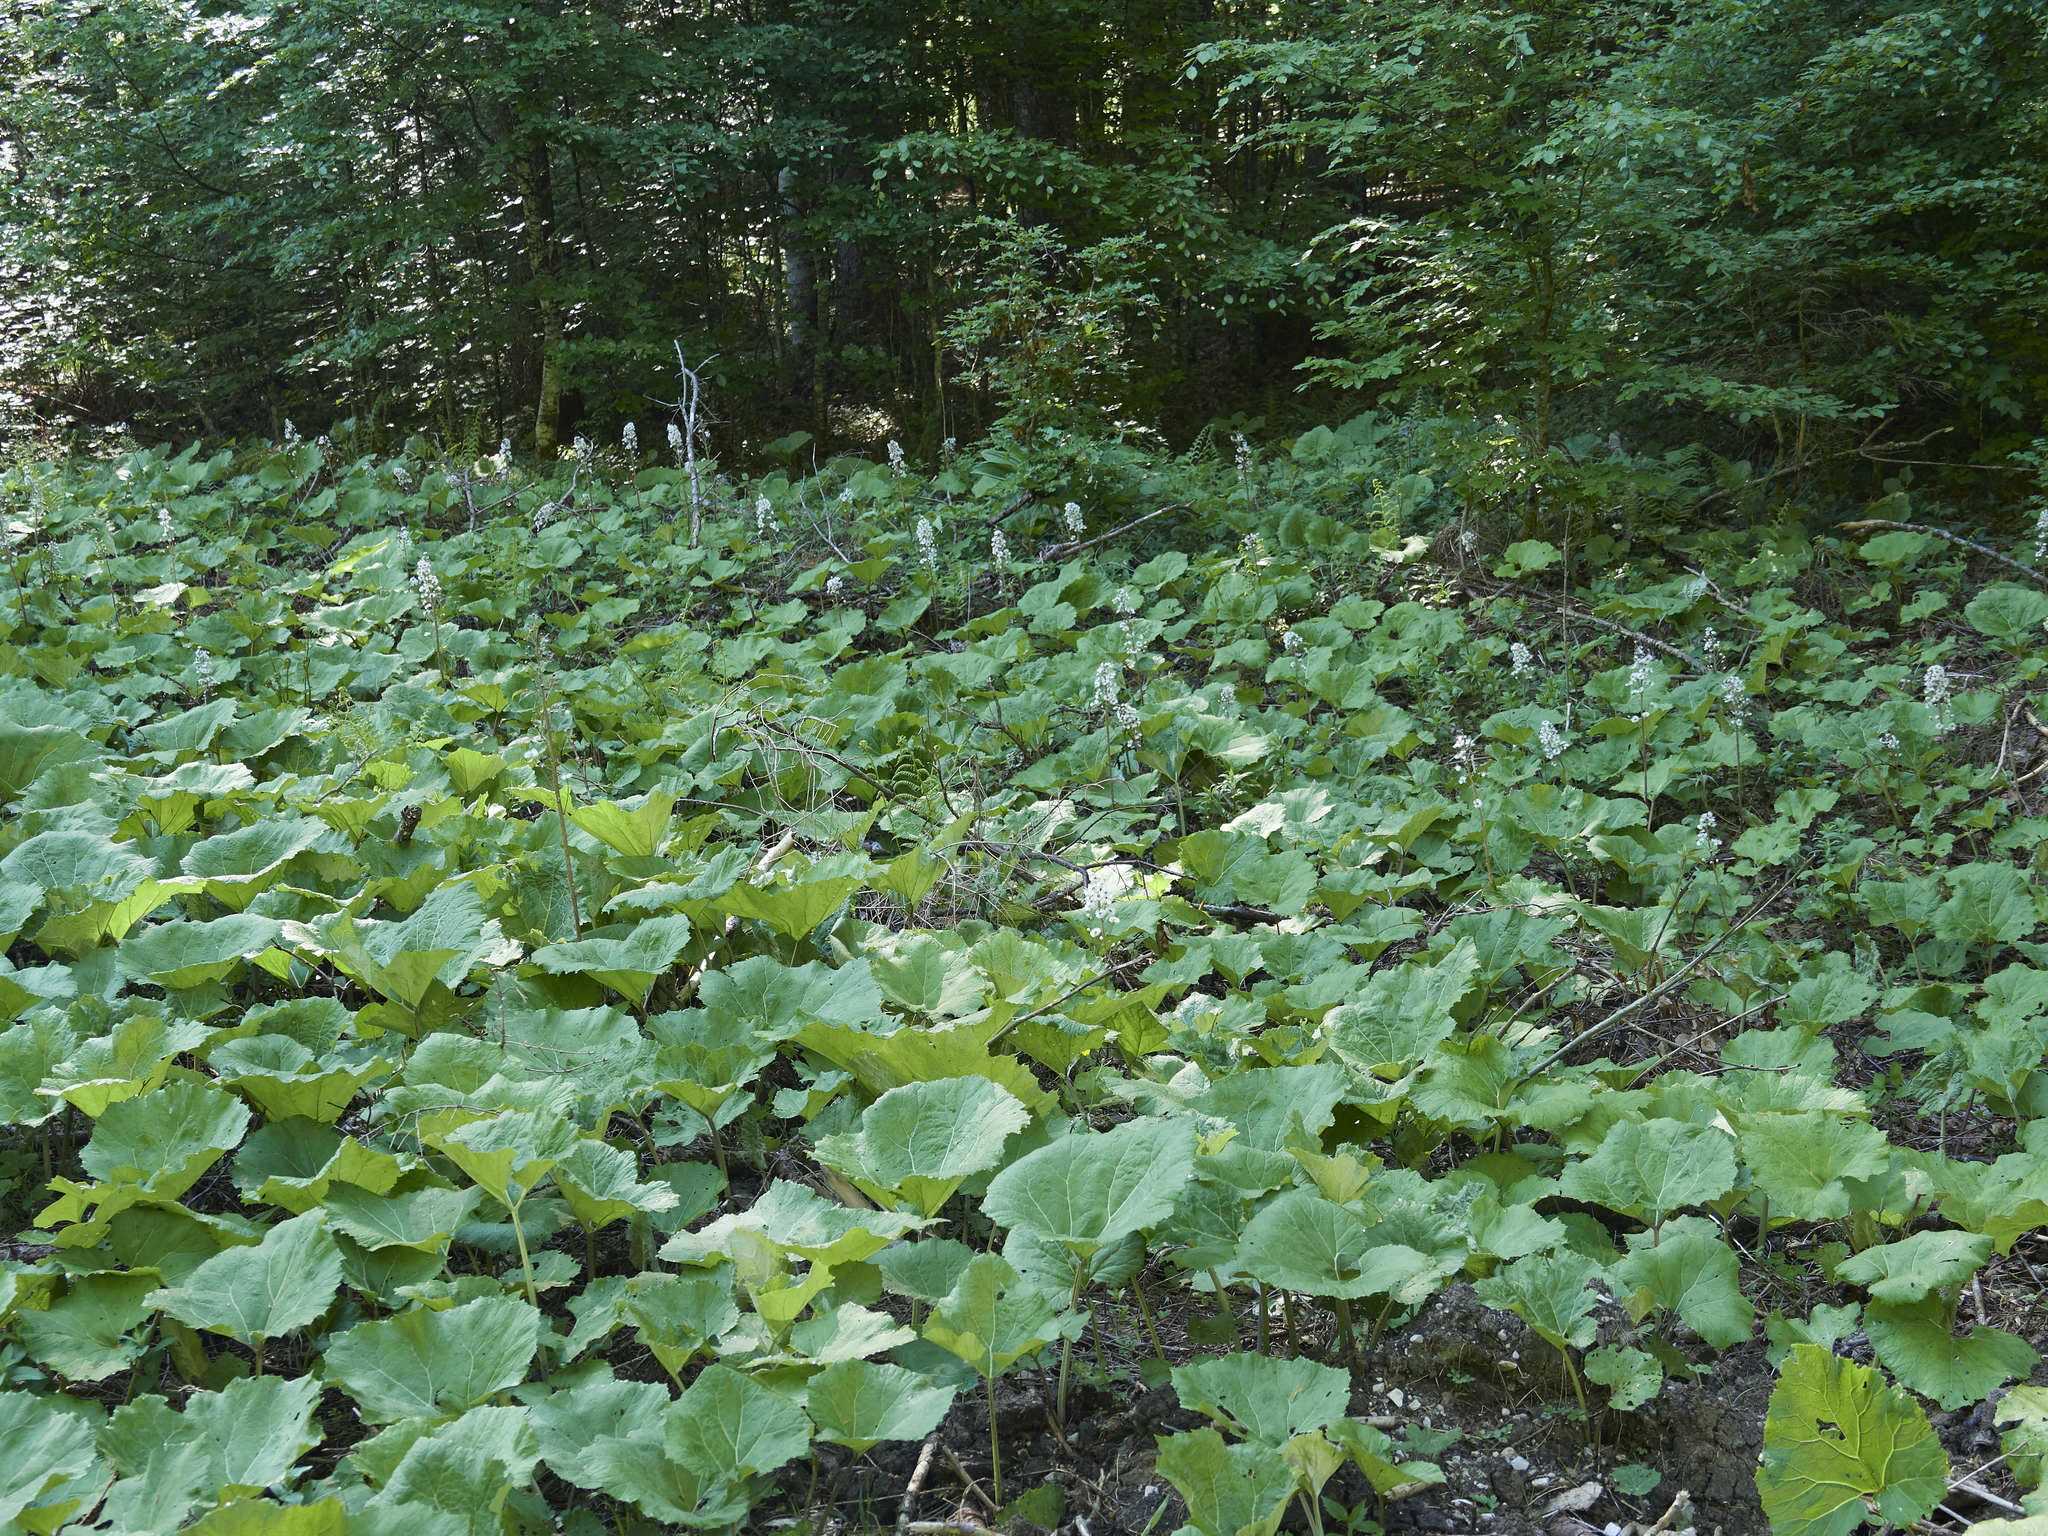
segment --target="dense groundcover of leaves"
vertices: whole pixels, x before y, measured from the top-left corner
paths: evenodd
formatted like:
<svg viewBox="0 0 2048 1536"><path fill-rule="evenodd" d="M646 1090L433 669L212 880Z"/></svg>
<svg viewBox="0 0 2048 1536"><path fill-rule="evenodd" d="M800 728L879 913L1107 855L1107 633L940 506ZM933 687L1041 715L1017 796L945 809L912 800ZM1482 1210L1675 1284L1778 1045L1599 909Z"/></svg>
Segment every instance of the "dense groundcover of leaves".
<svg viewBox="0 0 2048 1536"><path fill-rule="evenodd" d="M1351 1478L1366 1520L1440 1482L1429 1439L1349 1416L1345 1360L1464 1282L1561 1353L1556 1412L1606 1426L1760 1336L1780 1369L1758 1482L1772 1523L1795 1536L1926 1517L1953 1472L1926 1415L1976 1406L2038 1363L2028 1341L1958 1303L2048 1220L2048 948L2039 856L2048 593L1949 541L1897 530L1859 541L1788 526L1607 548L1566 587L1549 544L1405 533L1391 492L1368 528L1330 515L1369 466L1370 421L1305 438L1293 456L1153 465L1154 518L1007 495L979 462L928 477L840 460L800 483L714 484L699 544L678 475L588 453L543 480L503 461L331 460L317 444L17 465L0 486L8 552L0 600L0 1102L13 1237L0 1270L0 1512L20 1530L400 1532L719 1528L811 1517L818 1470L992 1411L997 1381L1040 1369L1051 1414L1093 1370L1088 1316L1114 1297L1184 1313L1210 1355L1144 1373L1211 1424L1161 1437L1156 1464L1190 1530L1269 1532ZM1999 1407L2015 1492L2037 1503L2048 1395L2021 1385Z"/></svg>

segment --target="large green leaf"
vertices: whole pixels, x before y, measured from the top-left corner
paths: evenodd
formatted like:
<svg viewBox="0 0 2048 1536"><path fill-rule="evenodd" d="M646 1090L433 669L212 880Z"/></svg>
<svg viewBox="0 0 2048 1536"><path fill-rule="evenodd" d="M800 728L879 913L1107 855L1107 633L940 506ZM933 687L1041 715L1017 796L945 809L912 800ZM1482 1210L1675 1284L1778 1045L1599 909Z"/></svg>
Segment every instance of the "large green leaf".
<svg viewBox="0 0 2048 1536"><path fill-rule="evenodd" d="M607 1438L592 1443L585 1458L605 1492L630 1503L655 1520L688 1528L719 1528L735 1526L746 1515L751 1503L743 1491L727 1480L707 1479L670 1456L662 1443L645 1439Z"/></svg>
<svg viewBox="0 0 2048 1536"><path fill-rule="evenodd" d="M493 1296L442 1311L418 1307L388 1319L363 1323L331 1339L322 1358L326 1376L354 1397L365 1419L381 1423L409 1416L439 1417L466 1409L522 1381L544 1331L540 1314L524 1302Z"/></svg>
<svg viewBox="0 0 2048 1536"><path fill-rule="evenodd" d="M358 1051L349 1058L322 1063L310 1049L286 1034L265 1034L226 1042L209 1053L208 1062L220 1079L250 1101L272 1122L298 1117L328 1124L340 1118L364 1085L392 1073L395 1060Z"/></svg>
<svg viewBox="0 0 2048 1536"><path fill-rule="evenodd" d="M808 1384L806 1402L820 1438L862 1454L885 1440L919 1441L939 1425L955 1397L956 1388L932 1384L927 1378L900 1366L860 1360L842 1360L815 1375Z"/></svg>
<svg viewBox="0 0 2048 1536"><path fill-rule="evenodd" d="M1159 1439L1156 1467L1185 1500L1191 1525L1204 1536L1271 1536L1277 1529L1295 1489L1295 1474L1274 1448L1260 1443L1227 1445L1215 1429L1205 1428Z"/></svg>
<svg viewBox="0 0 2048 1536"><path fill-rule="evenodd" d="M1675 1211L1714 1201L1734 1188L1736 1177L1735 1143L1729 1135L1714 1129L1662 1118L1644 1121L1624 1120L1612 1127L1591 1156L1567 1167L1558 1185L1561 1194L1599 1204L1660 1226Z"/></svg>
<svg viewBox="0 0 2048 1536"><path fill-rule="evenodd" d="M609 1440L636 1440L658 1446L671 1399L667 1388L650 1382L618 1381L602 1377L573 1385L564 1385L538 1394L532 1411L541 1456L558 1476L579 1487L596 1490L604 1488L603 1473L588 1459L592 1447Z"/></svg>
<svg viewBox="0 0 2048 1536"><path fill-rule="evenodd" d="M275 1338L308 1326L331 1305L341 1280L341 1256L318 1211L310 1211L271 1227L257 1246L233 1248L199 1265L181 1285L156 1291L149 1300L162 1311L193 1327L224 1334L246 1343Z"/></svg>
<svg viewBox="0 0 2048 1536"><path fill-rule="evenodd" d="M442 1252L483 1195L474 1187L459 1189L431 1185L398 1194L382 1194L344 1184L329 1190L324 1206L329 1227L368 1248L405 1247L427 1252Z"/></svg>
<svg viewBox="0 0 2048 1536"><path fill-rule="evenodd" d="M856 1132L819 1140L818 1158L850 1177L873 1197L901 1196L926 1215L934 1215L967 1176L996 1167L1006 1140L1026 1125L1030 1114L1014 1096L984 1077L965 1077L910 1084L886 1092L864 1111Z"/></svg>
<svg viewBox="0 0 2048 1536"><path fill-rule="evenodd" d="M1885 1384L1880 1374L1809 1343L1793 1347L1771 1397L1765 1425L1763 1460L1756 1479L1775 1536L1845 1536L1872 1518L1903 1528L1925 1518L1946 1495L1949 1461L1922 1411L1903 1393Z"/></svg>
<svg viewBox="0 0 2048 1536"><path fill-rule="evenodd" d="M988 985L965 950L946 944L934 935L903 935L888 954L871 958L872 974L884 997L900 1007L935 1018L955 1017L981 1005Z"/></svg>
<svg viewBox="0 0 2048 1536"><path fill-rule="evenodd" d="M760 920L788 940L800 939L840 907L861 884L859 877L839 876L763 886L739 884L714 899L713 906L733 916Z"/></svg>
<svg viewBox="0 0 2048 1536"><path fill-rule="evenodd" d="M967 1266L952 1290L934 1309L923 1328L925 1338L963 1359L985 1377L998 1376L1018 1359L1063 1336L1074 1320L1058 1314L1054 1299L1022 1280L1007 1262L993 1255L978 1255Z"/></svg>
<svg viewBox="0 0 2048 1536"><path fill-rule="evenodd" d="M1882 1135L1866 1123L1819 1111L1756 1115L1739 1127L1739 1145L1759 1189L1769 1198L1773 1216L1815 1221L1841 1219L1849 1214L1852 1199L1843 1180L1872 1177L1889 1167L1890 1151Z"/></svg>
<svg viewBox="0 0 2048 1536"><path fill-rule="evenodd" d="M1172 1384L1184 1407L1200 1412L1244 1436L1280 1448L1297 1434L1324 1429L1344 1415L1350 1394L1350 1380L1347 1372L1304 1359L1286 1359L1251 1353L1236 1353L1172 1368Z"/></svg>
<svg viewBox="0 0 2048 1536"><path fill-rule="evenodd" d="M551 1168L555 1184L581 1226L593 1231L620 1219L676 1209L680 1201L676 1190L665 1182L640 1183L637 1159L630 1153L587 1137L579 1139Z"/></svg>
<svg viewBox="0 0 2048 1536"><path fill-rule="evenodd" d="M824 1199L799 1183L780 1181L773 1183L747 1211L729 1213L697 1231L677 1233L660 1249L660 1258L683 1264L719 1263L729 1260L736 1232L754 1231L795 1257L830 1266L872 1258L897 1239L928 1224L909 1214L850 1209Z"/></svg>
<svg viewBox="0 0 2048 1536"><path fill-rule="evenodd" d="M151 1270L133 1273L109 1272L79 1276L71 1282L64 1295L43 1310L22 1310L13 1319L13 1329L32 1358L61 1377L74 1381L96 1382L133 1365L149 1342L146 1329L134 1337L153 1309L149 1299L156 1286L156 1276Z"/></svg>
<svg viewBox="0 0 2048 1536"><path fill-rule="evenodd" d="M68 1398L14 1391L0 1394L0 1520L12 1522L70 1480L92 1468L96 1462L95 1425L100 1409Z"/></svg>
<svg viewBox="0 0 2048 1536"><path fill-rule="evenodd" d="M182 868L185 874L198 880L206 894L234 911L241 912L259 895L282 879L287 869L302 855L314 850L341 855L348 848L345 839L323 822L311 818L260 820L237 830L204 839L187 851Z"/></svg>
<svg viewBox="0 0 2048 1536"><path fill-rule="evenodd" d="M250 1121L249 1111L238 1100L208 1082L175 1082L155 1092L115 1103L101 1116L80 1156L81 1165L98 1180L139 1184L158 1196L173 1198L186 1192L211 1165L241 1142Z"/></svg>
<svg viewBox="0 0 2048 1536"><path fill-rule="evenodd" d="M1993 1250L1993 1238L1988 1234L1953 1231L1921 1231L1894 1242L1868 1248L1841 1261L1835 1268L1836 1281L1865 1286L1873 1300L1886 1303L1916 1302L1933 1293L1960 1286L1981 1268Z"/></svg>
<svg viewBox="0 0 2048 1536"><path fill-rule="evenodd" d="M157 924L130 935L120 946L120 963L126 975L172 989L191 988L222 979L270 946L282 933L281 925L272 919L244 912L203 922L175 921Z"/></svg>
<svg viewBox="0 0 2048 1536"><path fill-rule="evenodd" d="M629 1283L625 1312L636 1327L639 1338L667 1371L679 1379L684 1366L737 1324L741 1313L732 1298L729 1281L698 1274L680 1276L641 1274Z"/></svg>
<svg viewBox="0 0 2048 1536"><path fill-rule="evenodd" d="M1147 1228L1167 1216L1192 1172L1196 1133L1191 1121L1148 1118L1130 1121L1107 1133L1075 1132L1012 1163L992 1180L983 1201L983 1213L999 1226L1026 1229L1066 1245L1082 1258L1128 1234Z"/></svg>
<svg viewBox="0 0 2048 1536"><path fill-rule="evenodd" d="M1669 1224L1658 1241L1648 1241L1648 1233L1631 1242L1630 1251L1615 1265L1610 1277L1619 1296L1639 1320L1658 1307L1675 1313L1714 1349L1727 1349L1750 1338L1754 1324L1754 1308L1741 1292L1739 1260L1713 1227L1702 1219L1689 1218Z"/></svg>
<svg viewBox="0 0 2048 1536"><path fill-rule="evenodd" d="M1973 598L1965 610L1965 618L1978 631L2014 649L2041 643L2044 623L2048 623L2048 595L2033 588L2006 582L1987 586Z"/></svg>
<svg viewBox="0 0 2048 1536"><path fill-rule="evenodd" d="M420 1135L448 1155L482 1191L508 1209L517 1207L535 1187L547 1179L558 1162L573 1151L579 1139L576 1127L553 1114L513 1111L472 1120L461 1111L445 1111L423 1119Z"/></svg>
<svg viewBox="0 0 2048 1536"><path fill-rule="evenodd" d="M1363 1220L1351 1210L1311 1192L1297 1188L1265 1204L1241 1232L1235 1262L1242 1271L1267 1286L1336 1300L1384 1294L1406 1305L1422 1300L1436 1287L1439 1273L1428 1255L1402 1243L1375 1241Z"/></svg>
<svg viewBox="0 0 2048 1536"><path fill-rule="evenodd" d="M1481 1302L1515 1312L1541 1337L1558 1349L1592 1344L1595 1334L1594 1310L1600 1298L1590 1287L1599 1274L1599 1264L1583 1254L1569 1252L1521 1259L1474 1286Z"/></svg>
<svg viewBox="0 0 2048 1536"><path fill-rule="evenodd" d="M2024 1340L2009 1332L1989 1327L1971 1327L1965 1335L1957 1336L1949 1310L1938 1298L1917 1302L1873 1303L1865 1309L1864 1325L1877 1356L1903 1386L1927 1396L1946 1410L1977 1402L2013 1378L2026 1375L2041 1358Z"/></svg>
<svg viewBox="0 0 2048 1536"><path fill-rule="evenodd" d="M568 815L571 822L616 852L629 857L644 858L657 854L664 844L674 804L673 797L656 792L642 798L639 804L630 808L617 802L601 801L572 809Z"/></svg>
<svg viewBox="0 0 2048 1536"><path fill-rule="evenodd" d="M555 974L588 974L638 1007L643 1004L655 981L671 969L689 941L690 921L678 913L642 920L622 937L599 937L563 942L535 951L532 958L542 969Z"/></svg>
<svg viewBox="0 0 2048 1536"><path fill-rule="evenodd" d="M759 1382L728 1367L714 1364L702 1370L665 1416L664 1441L669 1456L705 1480L736 1479L771 1472L806 1452L810 1443L811 1422L796 1404Z"/></svg>
<svg viewBox="0 0 2048 1536"><path fill-rule="evenodd" d="M163 1397L145 1397L117 1410L100 1436L100 1445L117 1472L175 1485L177 1492L204 1502L256 1493L288 1481L298 1459L320 1441L320 1433L311 1420L321 1389L316 1377L304 1375L291 1379L276 1376L230 1382L223 1391L192 1393L177 1412Z"/></svg>

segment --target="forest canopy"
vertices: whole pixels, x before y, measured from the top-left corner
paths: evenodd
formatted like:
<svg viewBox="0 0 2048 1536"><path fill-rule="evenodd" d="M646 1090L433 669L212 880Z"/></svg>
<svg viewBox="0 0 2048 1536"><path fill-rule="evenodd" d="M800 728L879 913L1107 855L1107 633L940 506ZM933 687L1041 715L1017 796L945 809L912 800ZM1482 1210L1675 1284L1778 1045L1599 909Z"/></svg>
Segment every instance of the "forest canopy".
<svg viewBox="0 0 2048 1536"><path fill-rule="evenodd" d="M1560 477L1603 443L1710 455L1798 494L1871 493L1904 461L1963 489L2009 503L2042 414L2048 11L2038 0L1447 4L984 0L939 7L833 0L671 5L324 0L245 12L198 0L16 0L0 43L15 90L0 124L0 367L19 410L156 431L279 434L284 419L552 454L673 398L677 351L701 369L726 457L801 430L824 452L900 439L929 461L945 439L1155 431L1182 443L1204 423L1289 429L1365 407L1506 422L1528 475Z"/></svg>

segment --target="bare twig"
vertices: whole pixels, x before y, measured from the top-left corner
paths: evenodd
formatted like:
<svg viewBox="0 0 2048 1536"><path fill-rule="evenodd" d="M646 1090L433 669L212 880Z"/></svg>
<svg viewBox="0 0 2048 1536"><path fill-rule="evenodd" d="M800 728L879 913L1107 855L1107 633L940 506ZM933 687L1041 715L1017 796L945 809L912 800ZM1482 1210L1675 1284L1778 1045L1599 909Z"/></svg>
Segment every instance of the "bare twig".
<svg viewBox="0 0 2048 1536"><path fill-rule="evenodd" d="M1613 1029L1655 999L1671 991L1731 938L1742 931L1790 887L1807 862L1803 858L1779 885L1756 902L1746 914L1699 951L1678 970L1652 990L1633 1000L1563 1045L1521 1076L1525 1081L1538 1077L1573 1049Z"/></svg>
<svg viewBox="0 0 2048 1536"><path fill-rule="evenodd" d="M1699 658L1686 650L1630 627L1608 619L1563 599L1554 600L1560 616L1583 621L1628 637L1644 645L1686 662L1697 673L1704 676L1712 670ZM1490 585L1497 591L1511 591L1540 607L1551 604L1553 600L1521 584L1510 581L1485 582L1468 577L1467 583L1482 589Z"/></svg>
<svg viewBox="0 0 2048 1536"><path fill-rule="evenodd" d="M1690 1503L1690 1495L1688 1490L1681 1489L1673 1499L1662 1516L1642 1533L1642 1536L1655 1536L1671 1528L1676 1520Z"/></svg>
<svg viewBox="0 0 2048 1536"><path fill-rule="evenodd" d="M2048 575L1985 545L1934 526L1881 519L1861 519L1836 524L1837 528L1844 531L1859 532L1871 529L1885 529L1923 533L1943 539L2022 572L2043 585L2048 585Z"/></svg>
<svg viewBox="0 0 2048 1536"><path fill-rule="evenodd" d="M1103 544L1153 519L1171 512L1189 510L1185 504L1176 504L1153 511L1094 538L1084 541L1064 541L1048 546L1039 553L1039 560L1060 559Z"/></svg>
<svg viewBox="0 0 2048 1536"><path fill-rule="evenodd" d="M1088 988L1111 978L1116 972L1112 969L1086 979L1052 1001L1030 1010L1006 1022L989 1037L986 1046L991 1047L1013 1028L1058 1008Z"/></svg>
<svg viewBox="0 0 2048 1536"><path fill-rule="evenodd" d="M938 1433L934 1432L925 1439L913 1471L901 1499L896 1527L899 1536L913 1529L913 1519L916 1502L931 1468L937 1448Z"/></svg>
<svg viewBox="0 0 2048 1536"><path fill-rule="evenodd" d="M957 1454L949 1447L941 1446L941 1452L966 1491L986 1509L992 1513L996 1512L998 1507L994 1500L983 1490L961 1462ZM913 1521L912 1530L918 1529L917 1523ZM973 1527L956 1527L964 1529L973 1529Z"/></svg>

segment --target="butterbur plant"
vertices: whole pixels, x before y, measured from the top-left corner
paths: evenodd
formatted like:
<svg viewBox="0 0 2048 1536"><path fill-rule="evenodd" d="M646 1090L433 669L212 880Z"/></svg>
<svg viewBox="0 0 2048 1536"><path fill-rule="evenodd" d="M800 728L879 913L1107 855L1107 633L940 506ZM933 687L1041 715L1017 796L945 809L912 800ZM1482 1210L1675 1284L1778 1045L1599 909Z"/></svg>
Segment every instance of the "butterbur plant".
<svg viewBox="0 0 2048 1536"><path fill-rule="evenodd" d="M1082 509L1077 502L1069 501L1063 506L1063 518L1065 526L1070 536L1076 539L1080 538L1086 531L1086 524Z"/></svg>

